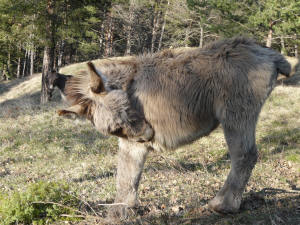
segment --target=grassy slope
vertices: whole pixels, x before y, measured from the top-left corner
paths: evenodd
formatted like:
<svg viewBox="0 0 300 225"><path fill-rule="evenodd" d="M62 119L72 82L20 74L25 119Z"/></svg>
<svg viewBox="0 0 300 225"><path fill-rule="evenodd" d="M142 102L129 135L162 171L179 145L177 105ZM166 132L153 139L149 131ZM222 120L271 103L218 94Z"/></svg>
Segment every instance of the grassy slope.
<svg viewBox="0 0 300 225"><path fill-rule="evenodd" d="M274 91L264 107L259 120L257 131L257 142L259 150L259 160L247 187L243 205L240 213L235 215L218 215L212 214L203 207L216 193L222 185L229 171L230 163L222 131L220 127L210 135L192 144L173 152L151 153L146 163L139 194L142 206L139 214L145 214L137 219L145 224L300 224L300 218L299 204L300 196L300 87L294 86L285 87L279 86ZM93 129L89 122L81 121L74 122L57 116L56 109L63 107L58 93L54 93L54 101L44 106L39 105L40 74L22 82L16 81L5 83L0 83L0 191L8 192L25 189L28 183L40 180L58 181L62 180L66 181L80 194L80 198L91 203L99 216L105 214L106 208L97 206L98 202L111 202L115 193L114 181L117 146L117 139L104 137ZM83 66L82 64L66 67L62 72L71 74ZM98 220L94 218L87 218L86 223L93 224Z"/></svg>

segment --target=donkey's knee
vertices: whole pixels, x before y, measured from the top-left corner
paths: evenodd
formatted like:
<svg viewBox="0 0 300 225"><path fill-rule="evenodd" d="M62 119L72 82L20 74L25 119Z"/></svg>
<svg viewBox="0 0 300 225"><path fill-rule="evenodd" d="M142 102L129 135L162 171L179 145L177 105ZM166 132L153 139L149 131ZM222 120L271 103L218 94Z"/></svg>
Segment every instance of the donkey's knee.
<svg viewBox="0 0 300 225"><path fill-rule="evenodd" d="M245 149L241 149L240 152L233 154L231 154L231 159L232 163L231 163L234 168L232 169L242 169L240 170L249 169L253 169L256 163L258 158L258 154L256 145L254 142L253 145Z"/></svg>
<svg viewBox="0 0 300 225"><path fill-rule="evenodd" d="M249 166L254 167L257 161L258 157L258 153L256 144L254 142L254 145L246 151L245 156L245 161L248 162Z"/></svg>

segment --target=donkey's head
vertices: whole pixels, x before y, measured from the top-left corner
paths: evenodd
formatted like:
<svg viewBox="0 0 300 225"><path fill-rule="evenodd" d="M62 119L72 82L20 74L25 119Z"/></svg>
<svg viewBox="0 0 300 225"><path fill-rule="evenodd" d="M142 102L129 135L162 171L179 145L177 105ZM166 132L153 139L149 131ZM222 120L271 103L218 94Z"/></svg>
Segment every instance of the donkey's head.
<svg viewBox="0 0 300 225"><path fill-rule="evenodd" d="M87 65L89 74L83 73L77 76L72 77L66 84L65 90L65 94L70 104L69 108L57 111L60 116L69 116L85 118L89 120L93 123L97 130L106 135L115 135L120 137L136 139L138 141L149 141L153 136L153 131L149 124L145 120L142 114L136 111L133 105L131 105L126 92L120 89L112 89L108 87L106 76L99 71L97 71L94 65L90 62Z"/></svg>
<svg viewBox="0 0 300 225"><path fill-rule="evenodd" d="M56 71L51 71L49 74L48 80L49 84L49 88L52 90L54 89L57 78L58 80L58 75Z"/></svg>
<svg viewBox="0 0 300 225"><path fill-rule="evenodd" d="M61 74L55 71L52 71L49 75L48 79L50 91L51 90L53 91L56 86L62 93L64 93L64 89L66 85L66 84L71 77L72 79L72 76L70 75Z"/></svg>

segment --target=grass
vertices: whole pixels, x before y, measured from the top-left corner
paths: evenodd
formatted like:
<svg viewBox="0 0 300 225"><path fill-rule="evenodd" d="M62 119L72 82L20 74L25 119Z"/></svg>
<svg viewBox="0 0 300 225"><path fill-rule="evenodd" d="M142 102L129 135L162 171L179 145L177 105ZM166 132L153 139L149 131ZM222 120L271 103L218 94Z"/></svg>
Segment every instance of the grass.
<svg viewBox="0 0 300 225"><path fill-rule="evenodd" d="M141 206L136 217L126 224L265 224L275 225L280 224L300 224L300 218L300 109L300 88L296 86L278 86L273 92L264 107L259 120L256 134L259 151L259 160L247 185L241 210L237 215L219 215L210 213L205 207L209 199L213 197L222 186L230 168L230 160L227 152L227 148L221 127L217 129L211 135L175 151L157 152L151 153L146 163L139 191ZM65 182L73 193L77 193L84 206L80 210L84 212L85 220L69 222L73 224L101 224L107 210L107 206L99 206L99 203L112 203L115 193L115 186L117 139L112 137L105 137L98 133L88 121L72 121L59 117L56 112L62 105L58 91L54 93L54 101L44 106L39 105L40 74L26 80L0 83L0 192L9 196L15 193L23 193L32 183L45 182ZM68 66L62 72L71 74L83 68L84 64Z"/></svg>
<svg viewBox="0 0 300 225"><path fill-rule="evenodd" d="M81 212L76 210L76 206L78 206L80 202L74 195L73 193L69 193L68 185L55 182L41 182L33 183L28 186L26 191L14 191L11 195L5 194L1 195L0 200L0 209L1 221L4 225L15 224L48 224L59 220L72 221L78 221L82 216L75 213L81 214Z"/></svg>

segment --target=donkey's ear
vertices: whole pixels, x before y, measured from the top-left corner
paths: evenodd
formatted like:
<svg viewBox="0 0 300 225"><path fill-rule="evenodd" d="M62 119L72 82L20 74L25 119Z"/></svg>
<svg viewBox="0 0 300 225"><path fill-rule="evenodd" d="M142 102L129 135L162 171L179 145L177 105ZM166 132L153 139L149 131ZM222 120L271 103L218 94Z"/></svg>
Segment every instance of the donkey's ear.
<svg viewBox="0 0 300 225"><path fill-rule="evenodd" d="M98 94L105 91L105 86L104 81L101 75L96 69L93 63L91 62L89 62L87 63L90 75L90 87L92 92Z"/></svg>
<svg viewBox="0 0 300 225"><path fill-rule="evenodd" d="M60 110L58 110L58 115L61 116L72 117L76 117L82 115L82 114L84 111L84 107L80 105L74 105L66 109Z"/></svg>

